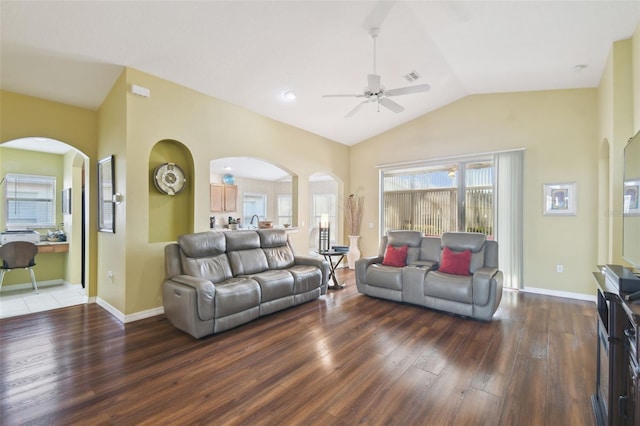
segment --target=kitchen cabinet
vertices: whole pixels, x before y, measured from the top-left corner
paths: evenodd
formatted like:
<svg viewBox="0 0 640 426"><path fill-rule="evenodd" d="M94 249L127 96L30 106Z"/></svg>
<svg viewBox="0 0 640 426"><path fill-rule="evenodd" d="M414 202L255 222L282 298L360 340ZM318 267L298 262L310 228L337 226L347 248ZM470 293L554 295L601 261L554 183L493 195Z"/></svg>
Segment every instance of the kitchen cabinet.
<svg viewBox="0 0 640 426"><path fill-rule="evenodd" d="M210 184L210 208L211 212L233 212L237 211L237 196L238 192L237 185L215 184Z"/></svg>

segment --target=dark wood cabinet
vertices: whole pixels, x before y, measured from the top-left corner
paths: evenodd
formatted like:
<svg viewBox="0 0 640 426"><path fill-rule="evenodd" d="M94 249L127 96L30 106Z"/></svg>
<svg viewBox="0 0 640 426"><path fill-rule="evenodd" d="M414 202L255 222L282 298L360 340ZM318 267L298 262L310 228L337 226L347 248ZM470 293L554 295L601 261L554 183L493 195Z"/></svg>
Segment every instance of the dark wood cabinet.
<svg viewBox="0 0 640 426"><path fill-rule="evenodd" d="M624 297L626 293L620 292L616 284L604 276L602 272L594 272L594 276L598 284L597 297L598 320L597 325L597 366L596 389L591 401L598 426L611 425L640 425L640 406L638 358L638 325L640 318L640 301L626 301Z"/></svg>

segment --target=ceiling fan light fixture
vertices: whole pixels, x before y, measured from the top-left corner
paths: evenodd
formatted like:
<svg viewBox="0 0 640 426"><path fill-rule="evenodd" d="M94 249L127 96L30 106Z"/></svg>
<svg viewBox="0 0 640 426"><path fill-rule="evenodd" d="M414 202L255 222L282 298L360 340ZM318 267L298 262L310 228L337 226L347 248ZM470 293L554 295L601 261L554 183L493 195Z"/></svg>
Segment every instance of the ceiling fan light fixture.
<svg viewBox="0 0 640 426"><path fill-rule="evenodd" d="M395 113L403 112L405 108L388 97L427 92L431 87L426 84L396 88L387 90L381 83L381 77L376 71L376 39L379 33L379 28L371 28L370 33L373 43L373 72L367 75L367 85L361 94L341 94L323 95L323 97L342 97L365 98L348 113L345 118L351 117L360 110L365 103L371 102L375 102L377 107L378 113L380 105L389 110ZM412 71L406 78L419 79L418 72Z"/></svg>

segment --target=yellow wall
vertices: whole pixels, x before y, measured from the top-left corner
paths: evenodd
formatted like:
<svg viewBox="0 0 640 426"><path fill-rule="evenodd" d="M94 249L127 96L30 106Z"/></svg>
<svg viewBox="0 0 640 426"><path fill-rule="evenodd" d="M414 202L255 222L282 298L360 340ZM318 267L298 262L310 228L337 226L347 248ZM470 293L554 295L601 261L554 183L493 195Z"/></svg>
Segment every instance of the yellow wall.
<svg viewBox="0 0 640 426"><path fill-rule="evenodd" d="M127 205L134 209L142 200L127 195L127 170L130 163L136 164L139 169L146 169L147 161L140 157L127 157L127 147L126 116L127 112L126 97L126 74L124 71L117 80L98 111L99 123L99 141L98 160L113 155L115 179L114 184L114 191L125 194L124 202L115 206L115 214L114 221L115 233L103 232L98 232L97 245L99 259L97 273L98 297L122 313L125 313L126 303L126 267L129 256L126 236L129 226L126 216Z"/></svg>
<svg viewBox="0 0 640 426"><path fill-rule="evenodd" d="M597 218L597 174L593 173L597 165L596 145L597 123L597 91L593 89L575 90L547 91L469 96L376 137L355 145L352 150L351 176L352 190L364 196L365 207L360 247L364 256L377 253L379 212L378 177L376 165L514 149L525 147L524 209L524 286L587 294L593 293L591 273L595 265ZM543 216L543 183L577 182L577 216L567 217ZM556 264L564 264L564 273L556 273ZM374 229L369 228L368 223L375 223Z"/></svg>
<svg viewBox="0 0 640 426"><path fill-rule="evenodd" d="M610 52L598 91L598 140L597 152L600 158L598 171L600 192L598 209L600 213L598 220L598 263L608 263L628 265L622 257L622 236L623 170L624 148L627 142L640 128L640 88L640 78L638 74L640 59L640 26L632 39L615 42Z"/></svg>
<svg viewBox="0 0 640 426"><path fill-rule="evenodd" d="M96 113L85 109L74 107L5 91L0 91L0 143L20 138L37 136L49 138L64 142L87 155L91 165L95 161L97 150L97 133L98 123ZM96 238L96 222L95 215L89 214L89 220L87 246L85 255L87 260L88 292L89 296L97 295L96 275L97 261ZM89 190L89 205L94 206L97 202L95 191ZM90 178L90 186L95 183L95 169L91 166L87 172Z"/></svg>
<svg viewBox="0 0 640 426"><path fill-rule="evenodd" d="M126 87L119 80L113 92L126 98L126 122L126 167L124 171L116 170L117 188L127 187L124 191L125 202L121 206L126 216L126 266L123 258L115 269L126 270L126 305L122 312L131 314L161 306L161 284L163 280L163 251L166 243L150 243L148 223L149 211L149 191L157 191L149 182L149 160L153 146L161 140L170 139L179 142L189 149L194 162L193 175L188 183L194 192L194 212L193 225L195 232L209 230L209 164L211 160L226 157L249 157L258 158L282 167L298 177L299 199L298 222L302 229L292 235L294 245L306 251L308 236L308 182L310 174L322 172L337 176L347 186L349 175L349 147L328 140L172 83L132 69L126 69ZM150 88L151 95L148 99L126 92L131 83ZM118 230L115 237L122 243L120 234ZM99 272L99 281L104 279Z"/></svg>
<svg viewBox="0 0 640 426"><path fill-rule="evenodd" d="M33 175L52 176L56 177L56 194L60 194L63 187L64 164L62 155L8 148L0 146L2 153L2 159L0 163L0 177L4 177L8 173L33 174ZM48 254L36 255L36 266L34 270L37 281L66 280L66 260L67 254L62 253ZM24 270L15 270L5 276L3 287L15 284L30 283L29 271ZM3 184L0 188L0 223L4 227L6 207L4 195L6 188ZM56 223L60 224L62 220L60 197L56 196ZM53 229L36 229L41 235L46 235L47 231Z"/></svg>

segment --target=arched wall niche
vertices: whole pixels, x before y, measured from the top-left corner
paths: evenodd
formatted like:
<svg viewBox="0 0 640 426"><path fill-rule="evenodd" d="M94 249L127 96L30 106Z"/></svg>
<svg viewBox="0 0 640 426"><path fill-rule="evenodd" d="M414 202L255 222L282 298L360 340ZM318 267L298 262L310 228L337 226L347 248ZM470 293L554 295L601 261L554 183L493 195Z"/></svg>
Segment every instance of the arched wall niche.
<svg viewBox="0 0 640 426"><path fill-rule="evenodd" d="M150 153L148 168L149 198L148 238L150 243L175 241L179 235L190 233L194 232L194 190L193 186L194 164L191 152L185 145L178 141L169 139L165 139L156 143ZM186 184L184 189L175 195L169 195L162 193L155 187L153 174L156 168L165 163L175 163L184 171L186 178Z"/></svg>

